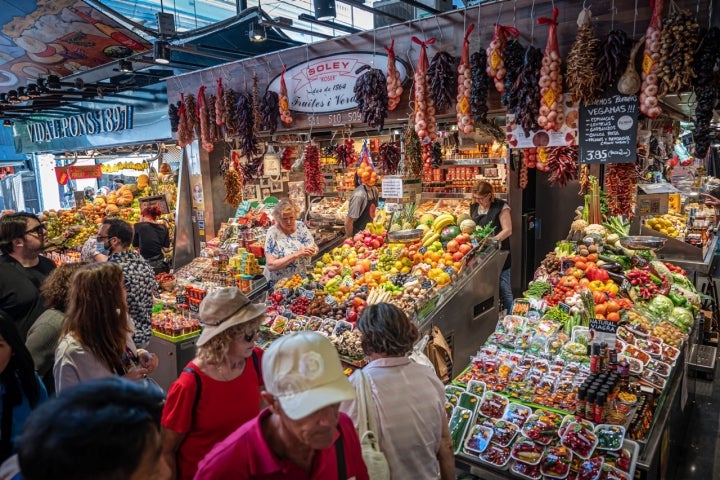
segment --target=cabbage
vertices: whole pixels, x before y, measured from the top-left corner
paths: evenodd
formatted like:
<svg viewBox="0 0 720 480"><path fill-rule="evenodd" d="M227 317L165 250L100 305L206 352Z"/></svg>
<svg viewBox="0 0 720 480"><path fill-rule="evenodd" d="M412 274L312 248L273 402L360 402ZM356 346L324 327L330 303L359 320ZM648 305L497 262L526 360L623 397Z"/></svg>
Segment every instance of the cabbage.
<svg viewBox="0 0 720 480"><path fill-rule="evenodd" d="M648 309L654 314L663 319L667 319L675 307L673 302L667 297L660 294L656 294L650 301L648 305Z"/></svg>
<svg viewBox="0 0 720 480"><path fill-rule="evenodd" d="M674 325L687 334L694 323L694 319L692 313L686 309L681 307L675 307L672 311L668 320Z"/></svg>
<svg viewBox="0 0 720 480"><path fill-rule="evenodd" d="M672 280L672 284L681 286L691 291L695 292L696 290L694 286L687 277L679 273L674 272L671 274Z"/></svg>

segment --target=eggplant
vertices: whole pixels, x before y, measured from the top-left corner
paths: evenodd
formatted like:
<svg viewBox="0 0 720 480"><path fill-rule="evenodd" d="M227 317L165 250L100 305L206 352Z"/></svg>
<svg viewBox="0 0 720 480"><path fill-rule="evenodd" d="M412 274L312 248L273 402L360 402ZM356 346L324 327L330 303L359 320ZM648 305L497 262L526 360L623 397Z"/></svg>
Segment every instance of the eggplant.
<svg viewBox="0 0 720 480"><path fill-rule="evenodd" d="M608 271L608 274L609 278L613 280L620 288L624 285L622 284L628 285L629 281L626 276L620 273L618 273L614 271ZM604 265L603 267L600 268L604 268Z"/></svg>
<svg viewBox="0 0 720 480"><path fill-rule="evenodd" d="M599 267L601 268L608 271L609 272L620 273L624 270L623 265L617 262L610 262L602 260L606 263L604 263Z"/></svg>

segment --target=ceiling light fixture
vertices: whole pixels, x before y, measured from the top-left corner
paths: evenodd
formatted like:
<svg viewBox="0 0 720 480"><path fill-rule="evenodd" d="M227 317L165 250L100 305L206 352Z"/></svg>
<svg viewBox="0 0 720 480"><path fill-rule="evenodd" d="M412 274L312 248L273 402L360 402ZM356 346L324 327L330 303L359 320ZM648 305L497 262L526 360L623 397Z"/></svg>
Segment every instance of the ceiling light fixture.
<svg viewBox="0 0 720 480"><path fill-rule="evenodd" d="M123 73L133 73L134 71L132 62L129 60L128 60L123 59L119 60L119 71Z"/></svg>
<svg viewBox="0 0 720 480"><path fill-rule="evenodd" d="M336 16L336 11L335 0L313 0L315 18L320 21L334 19Z"/></svg>
<svg viewBox="0 0 720 480"><path fill-rule="evenodd" d="M5 119L4 121L3 119L3 126L8 127L12 127L14 123L10 120L9 119Z"/></svg>
<svg viewBox="0 0 720 480"><path fill-rule="evenodd" d="M153 54L154 62L156 63L165 65L170 63L171 57L171 52L170 47L167 41L163 40L156 40L153 47Z"/></svg>
<svg viewBox="0 0 720 480"><path fill-rule="evenodd" d="M34 83L32 83L27 85L27 95L31 98L36 98L40 96L38 85Z"/></svg>
<svg viewBox="0 0 720 480"><path fill-rule="evenodd" d="M26 87L18 87L17 92L18 90L18 99L22 102L24 102L30 100L30 96L27 94L27 90Z"/></svg>
<svg viewBox="0 0 720 480"><path fill-rule="evenodd" d="M18 93L17 90L10 90L7 94L7 98L10 103L19 103Z"/></svg>
<svg viewBox="0 0 720 480"><path fill-rule="evenodd" d="M250 26L249 31L249 38L251 42L263 42L267 40L267 36L266 31L264 26L255 23Z"/></svg>

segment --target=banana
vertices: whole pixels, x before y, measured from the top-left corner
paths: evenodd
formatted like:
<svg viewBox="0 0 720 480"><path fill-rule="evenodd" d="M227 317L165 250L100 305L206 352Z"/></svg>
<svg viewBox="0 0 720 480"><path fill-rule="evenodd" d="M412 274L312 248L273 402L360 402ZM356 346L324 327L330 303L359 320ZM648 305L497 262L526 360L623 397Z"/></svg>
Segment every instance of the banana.
<svg viewBox="0 0 720 480"><path fill-rule="evenodd" d="M422 245L425 247L428 247L440 238L440 234L438 233L433 233L428 239L424 240Z"/></svg>
<svg viewBox="0 0 720 480"><path fill-rule="evenodd" d="M387 215L384 209L378 209L373 220L374 223L377 224L384 225L386 221Z"/></svg>
<svg viewBox="0 0 720 480"><path fill-rule="evenodd" d="M432 229L435 233L439 233L442 229L454 223L454 217L449 214L442 214L433 222Z"/></svg>
<svg viewBox="0 0 720 480"><path fill-rule="evenodd" d="M423 243L437 233L432 230L428 230L423 236L422 240L420 241Z"/></svg>

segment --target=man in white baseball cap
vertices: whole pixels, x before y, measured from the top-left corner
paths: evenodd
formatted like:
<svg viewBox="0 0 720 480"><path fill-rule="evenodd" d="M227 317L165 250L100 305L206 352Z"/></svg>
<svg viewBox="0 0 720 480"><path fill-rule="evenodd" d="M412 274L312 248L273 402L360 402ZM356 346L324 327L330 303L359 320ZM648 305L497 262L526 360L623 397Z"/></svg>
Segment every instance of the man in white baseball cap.
<svg viewBox="0 0 720 480"><path fill-rule="evenodd" d="M315 480L369 480L367 469L363 461L358 437L351 419L339 411L340 402L355 398L355 390L345 376L335 348L327 338L315 332L298 332L275 340L262 357L262 368L265 391L261 394L267 406L258 416L241 427L211 450L200 463L194 480L235 480L255 478L272 479L290 479L307 478Z"/></svg>

